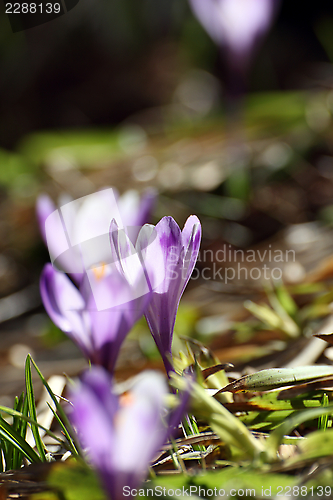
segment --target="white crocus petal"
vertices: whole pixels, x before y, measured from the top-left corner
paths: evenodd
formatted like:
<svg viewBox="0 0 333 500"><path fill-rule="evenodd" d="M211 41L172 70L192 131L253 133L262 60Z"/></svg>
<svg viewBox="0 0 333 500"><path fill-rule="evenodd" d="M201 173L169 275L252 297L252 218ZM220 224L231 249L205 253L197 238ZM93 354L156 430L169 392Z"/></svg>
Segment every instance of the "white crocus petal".
<svg viewBox="0 0 333 500"><path fill-rule="evenodd" d="M65 205L61 209L65 224L68 231L69 242L73 246L78 246L81 251L85 269L88 269L103 262L109 262L111 258L110 252L109 233L109 227L113 218L117 221L118 226L122 227L121 217L118 209L117 202L112 189L103 190L74 201ZM77 210L74 227L70 229L73 210Z"/></svg>
<svg viewBox="0 0 333 500"><path fill-rule="evenodd" d="M220 45L224 45L229 53L229 57L235 57L243 62L252 55L254 49L262 36L269 28L274 15L280 2L279 0L189 0L193 10L198 19L214 41Z"/></svg>
<svg viewBox="0 0 333 500"><path fill-rule="evenodd" d="M83 272L81 255L78 247L73 247L69 245L68 237L69 231L74 227L76 214L74 210L69 211L67 215L67 227L64 223L61 212L57 209L53 202L48 195L41 195L37 201L37 214L41 228L42 234L49 251L51 261L54 266L70 274ZM63 202L70 203L69 197L63 198Z"/></svg>
<svg viewBox="0 0 333 500"><path fill-rule="evenodd" d="M111 241L111 248L114 255L115 265L126 280L129 285L129 289L131 293L131 300L146 296L150 291L150 284L148 283L144 268L137 252L125 231L123 230L118 230L116 223L112 220L110 237Z"/></svg>
<svg viewBox="0 0 333 500"><path fill-rule="evenodd" d="M200 22L204 28L214 41L218 44L223 41L223 34L217 21L217 0L190 0L191 5L194 12Z"/></svg>
<svg viewBox="0 0 333 500"><path fill-rule="evenodd" d="M115 221L112 221L111 226L111 246L114 253L115 261L120 264L120 268L130 285L135 283L140 272L142 273L142 266L133 244L123 229L118 229Z"/></svg>
<svg viewBox="0 0 333 500"><path fill-rule="evenodd" d="M48 217L45 222L45 235L47 246L49 250L51 261L52 263L56 262L59 257L62 261L66 260L66 256L68 255L69 247L66 232L61 218L58 210L54 210ZM72 261L65 264L69 264L70 268L65 270L68 272L74 272L71 268Z"/></svg>
<svg viewBox="0 0 333 500"><path fill-rule="evenodd" d="M184 283L184 289L191 275L198 256L200 246L201 236L201 225L199 219L195 216L190 216L187 220L183 229L182 234L182 239L185 251L184 255L183 272L182 276Z"/></svg>
<svg viewBox="0 0 333 500"><path fill-rule="evenodd" d="M139 207L140 202L140 198L139 193L135 190L127 190L118 200L119 212L120 212L124 226L131 226L134 216L137 212Z"/></svg>
<svg viewBox="0 0 333 500"><path fill-rule="evenodd" d="M56 209L56 208L51 198L47 194L42 194L37 198L36 207L36 213L40 228L41 233L44 240L46 243L45 224L47 219Z"/></svg>
<svg viewBox="0 0 333 500"><path fill-rule="evenodd" d="M218 20L220 24L223 38L225 42L237 52L244 52L248 51L256 40L256 36L266 31L273 11L274 0L222 0L217 3L217 12Z"/></svg>
<svg viewBox="0 0 333 500"><path fill-rule="evenodd" d="M165 283L166 273L165 256L161 245L160 245L157 232L154 226L146 224L142 228L139 233L137 240L136 248L140 259L144 267L146 275L150 285L150 289L155 291L157 293L163 293L161 289Z"/></svg>
<svg viewBox="0 0 333 500"><path fill-rule="evenodd" d="M139 474L146 469L147 464L152 458L152 454L163 443L165 432L161 417L164 406L164 398L167 393L167 386L164 378L161 374L153 372L145 372L128 395L129 400L118 413L118 417L116 422L115 447L115 460L119 471L134 471L138 470Z"/></svg>

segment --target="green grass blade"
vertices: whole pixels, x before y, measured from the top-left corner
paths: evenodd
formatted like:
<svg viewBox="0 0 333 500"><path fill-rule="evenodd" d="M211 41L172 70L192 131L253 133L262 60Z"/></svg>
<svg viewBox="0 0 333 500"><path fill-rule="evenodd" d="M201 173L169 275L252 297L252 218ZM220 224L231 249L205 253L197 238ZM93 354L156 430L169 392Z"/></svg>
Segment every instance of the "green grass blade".
<svg viewBox="0 0 333 500"><path fill-rule="evenodd" d="M8 446L12 446L11 443L7 443L9 442L2 438L1 439L1 434L0 432L1 448L2 458L3 468L4 472L7 468L8 458Z"/></svg>
<svg viewBox="0 0 333 500"><path fill-rule="evenodd" d="M7 423L0 415L0 436L2 440L6 443L11 445L15 447L32 463L37 463L41 462L41 459L28 443L15 431L9 423Z"/></svg>
<svg viewBox="0 0 333 500"><path fill-rule="evenodd" d="M321 395L313 391L306 394L305 398L296 397L287 399L280 399L282 392L279 390L269 392L261 393L252 397L246 401L227 403L223 404L228 410L234 413L238 411L245 412L256 411L254 412L263 411L272 411L295 410L302 410L306 408L322 406L321 401Z"/></svg>
<svg viewBox="0 0 333 500"><path fill-rule="evenodd" d="M67 430L68 434L70 434L76 450L79 455L82 456L81 448L74 432L71 433L68 429L73 429L66 414L57 399L57 398L50 387L48 383L40 371L34 360L29 356L30 360L33 365L43 384L50 396L55 405L58 414L64 426Z"/></svg>
<svg viewBox="0 0 333 500"><path fill-rule="evenodd" d="M0 437L0 472L4 472L5 470L5 463L3 449L3 441Z"/></svg>
<svg viewBox="0 0 333 500"><path fill-rule="evenodd" d="M17 416L18 417L27 424L29 423L41 429L47 434L58 442L62 445L65 445L65 442L54 434L54 433L47 428L40 424L36 421L32 419L28 416L26 416L22 413L20 413L10 408L6 407L0 405L0 412L3 412L13 416Z"/></svg>
<svg viewBox="0 0 333 500"><path fill-rule="evenodd" d="M258 391L258 392L270 390L285 386L298 384L318 379L324 377L333 376L333 366L323 365L315 365L311 366L302 366L294 368L276 368L261 370L251 375L246 375L222 388L219 392L223 392Z"/></svg>
<svg viewBox="0 0 333 500"><path fill-rule="evenodd" d="M325 431L326 431L328 424L328 416L327 414L325 415L321 415L321 416L318 421L318 429ZM322 402L322 406L325 407L329 406L329 399L327 394L325 393L324 393Z"/></svg>
<svg viewBox="0 0 333 500"><path fill-rule="evenodd" d="M26 418L20 418L21 425L20 428L20 433L21 435L25 440L28 422L29 414L28 400L26 396L23 403L22 412L22 416Z"/></svg>
<svg viewBox="0 0 333 500"><path fill-rule="evenodd" d="M287 313L294 319L295 319L298 309L296 302L294 300L288 290L283 284L279 284L275 289L275 292L278 299L280 303Z"/></svg>
<svg viewBox="0 0 333 500"><path fill-rule="evenodd" d="M319 417L323 415L328 415L333 413L333 405L329 406L309 409L296 412L288 418L278 427L272 432L266 442L267 449L273 454L276 454L278 448L282 442L284 436L289 434L292 430L300 425L305 422Z"/></svg>
<svg viewBox="0 0 333 500"><path fill-rule="evenodd" d="M47 404L61 428L69 444L70 450L73 455L79 456L78 450L77 450L75 445L67 429L62 421L58 415L48 402L47 403Z"/></svg>
<svg viewBox="0 0 333 500"><path fill-rule="evenodd" d="M29 412L30 416L33 421L37 422L37 418L35 400L33 388L31 371L30 360L31 358L29 354L26 359L25 370L25 374L26 392L28 403ZM46 457L44 448L44 444L40 436L38 428L36 424L31 423L31 429L33 434L37 449L42 460L42 461L46 461Z"/></svg>
<svg viewBox="0 0 333 500"><path fill-rule="evenodd" d="M6 465L7 470L8 469L12 469L14 468L15 456L15 452L16 448L13 446L7 443ZM17 417L13 418L12 428L16 431L19 424ZM15 411L20 405L20 401L18 397L15 397L14 406Z"/></svg>
<svg viewBox="0 0 333 500"><path fill-rule="evenodd" d="M17 448L13 447L13 450L12 463L10 468L14 470L20 468L20 467L22 463L23 456L22 454ZM18 416L14 416L13 419L13 424L12 426L16 432L18 432L24 439L25 437L26 436L22 436L21 429L21 428L23 421ZM14 410L18 411L16 412L21 412L23 404L24 404L24 393L22 393L20 397L21 398L15 398Z"/></svg>
<svg viewBox="0 0 333 500"><path fill-rule="evenodd" d="M198 428L194 417L190 415L186 415L184 419L183 420L183 426L185 433L186 436L199 435L199 430ZM206 451L206 447L202 445L192 445L193 450L196 451L203 453Z"/></svg>
<svg viewBox="0 0 333 500"><path fill-rule="evenodd" d="M296 463L300 461L308 460L315 464L320 458L325 457L331 457L332 453L333 441L333 429L329 429L325 432L322 432L322 430L318 430L308 434L306 439L298 443L298 449L299 453L295 456L290 458L286 463Z"/></svg>

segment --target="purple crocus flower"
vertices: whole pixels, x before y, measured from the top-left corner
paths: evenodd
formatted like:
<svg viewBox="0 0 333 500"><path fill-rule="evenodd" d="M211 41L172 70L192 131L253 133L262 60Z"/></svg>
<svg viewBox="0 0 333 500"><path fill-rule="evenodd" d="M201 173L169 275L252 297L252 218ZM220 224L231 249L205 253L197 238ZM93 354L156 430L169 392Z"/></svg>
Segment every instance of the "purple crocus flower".
<svg viewBox="0 0 333 500"><path fill-rule="evenodd" d="M122 342L136 321L142 316L150 297L144 273L136 267L137 274L133 276L130 284L114 265L103 265L88 272L82 282L79 290L64 273L55 270L51 264L47 264L42 272L40 286L42 300L46 310L53 322L75 342L86 357L94 364L101 365L112 373L115 365Z"/></svg>
<svg viewBox="0 0 333 500"><path fill-rule="evenodd" d="M134 190L128 191L120 197L115 189L108 188L74 201L69 199L58 210L50 197L44 194L38 198L36 206L37 216L42 236L48 247L52 262L65 272L69 274L76 283L80 283L84 276L84 271L101 262L109 262L110 258L108 240L109 229L112 219L116 220L119 227L124 227L134 243L142 225L149 221L150 215L156 199L156 194L154 190L147 190L142 197Z"/></svg>
<svg viewBox="0 0 333 500"><path fill-rule="evenodd" d="M111 381L109 375L101 367L94 367L84 373L80 384L72 393L70 397L73 407L70 417L78 432L79 438L83 446L88 449L88 453L91 463L97 470L110 500L122 500L124 493L138 487L146 475L149 464L165 441L173 426L169 420L168 429L162 424L162 414L164 410L164 399L167 392L167 385L163 376L159 373L147 371L141 374L130 392L118 397L111 391ZM181 414L184 410L184 403L182 402ZM178 410L179 420L181 415Z"/></svg>
<svg viewBox="0 0 333 500"><path fill-rule="evenodd" d="M156 226L145 225L140 232L137 241L136 249L145 268L152 292L151 298L145 313L146 319L153 337L162 357L167 373L173 369L171 361L172 357L171 352L172 339L176 316L180 299L190 278L198 256L201 237L201 225L199 219L195 216L189 216L182 231L172 217L163 217Z"/></svg>

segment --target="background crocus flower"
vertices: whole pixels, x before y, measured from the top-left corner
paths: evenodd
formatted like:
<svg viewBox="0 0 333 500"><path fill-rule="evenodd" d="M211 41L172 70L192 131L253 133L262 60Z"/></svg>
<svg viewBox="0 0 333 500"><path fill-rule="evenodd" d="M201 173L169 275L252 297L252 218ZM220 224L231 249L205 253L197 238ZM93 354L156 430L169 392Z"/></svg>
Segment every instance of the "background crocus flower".
<svg viewBox="0 0 333 500"><path fill-rule="evenodd" d="M237 64L247 64L248 60L252 57L253 52L261 38L266 33L270 26L275 12L279 4L279 0L189 0L194 12L198 19L214 41L219 45L224 46L229 55L228 57Z"/></svg>
<svg viewBox="0 0 333 500"><path fill-rule="evenodd" d="M173 369L171 361L171 346L176 316L180 299L189 280L197 259L201 240L201 225L199 219L195 216L189 216L182 231L172 217L163 217L156 226L147 225L143 227L139 234L136 247L146 271L152 292L151 298L145 314L150 330L163 359L167 372Z"/></svg>
<svg viewBox="0 0 333 500"><path fill-rule="evenodd" d="M83 278L85 270L102 262L110 262L109 235L109 229L112 218L117 221L118 226L126 229L134 243L142 225L149 221L156 197L155 190L147 190L142 197L134 190L128 191L120 197L115 189L108 188L82 198L78 200L67 200L58 210L52 200L46 195L42 195L38 198L36 208L40 230L44 240L48 247L52 262L73 278L76 283L80 283Z"/></svg>
<svg viewBox="0 0 333 500"><path fill-rule="evenodd" d="M94 367L83 375L80 385L72 393L70 397L73 407L70 417L78 432L80 441L87 450L92 464L97 470L110 500L123 500L124 487L137 488L145 477L149 464L165 441L167 436L171 429L167 429L162 422L162 413L164 409L164 398L167 393L167 385L164 378L160 373L148 372L141 374L130 392L119 398L112 392L109 375L102 368Z"/></svg>
<svg viewBox="0 0 333 500"><path fill-rule="evenodd" d="M44 306L52 321L76 343L86 357L94 364L101 365L109 371L113 372L122 342L134 324L143 314L149 299L149 293L137 293L136 286L142 290L142 282L145 278L143 272L129 284L124 276L120 274L114 266L104 266L91 270L90 275L85 277L79 291L64 273L55 270L51 264L47 264L42 272L40 284L41 295Z"/></svg>
<svg viewBox="0 0 333 500"><path fill-rule="evenodd" d="M152 188L145 190L141 198L137 190L129 190L119 197L116 191L116 197L123 226L126 228L132 242L135 244L139 231L143 225L150 222L153 209L156 203L157 195L157 191Z"/></svg>
<svg viewBox="0 0 333 500"><path fill-rule="evenodd" d="M36 212L40 230L43 239L48 248L52 262L56 260L58 267L69 274L75 282L79 283L83 276L83 266L81 254L78 247L69 247L67 238L67 234L72 232L75 219L74 214L69 226L65 232L64 227L64 222L59 216L59 211L51 198L47 194L43 194L38 197L36 204ZM48 219L48 231L46 231L46 222ZM66 202L71 201L67 199Z"/></svg>
<svg viewBox="0 0 333 500"><path fill-rule="evenodd" d="M222 47L224 56L230 71L230 92L234 94L244 91L244 82L254 54L261 40L268 30L271 24L281 0L189 0L190 4L195 15L216 44Z"/></svg>

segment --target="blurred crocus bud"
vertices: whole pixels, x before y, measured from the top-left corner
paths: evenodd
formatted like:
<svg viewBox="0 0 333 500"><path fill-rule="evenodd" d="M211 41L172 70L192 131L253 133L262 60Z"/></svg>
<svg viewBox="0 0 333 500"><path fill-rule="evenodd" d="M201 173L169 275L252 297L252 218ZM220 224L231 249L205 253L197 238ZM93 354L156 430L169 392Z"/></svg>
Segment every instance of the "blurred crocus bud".
<svg viewBox="0 0 333 500"><path fill-rule="evenodd" d="M227 60L228 66L242 72L247 71L256 49L262 38L268 30L271 24L281 0L189 0L191 6L194 13L214 42L224 48L224 54Z"/></svg>

